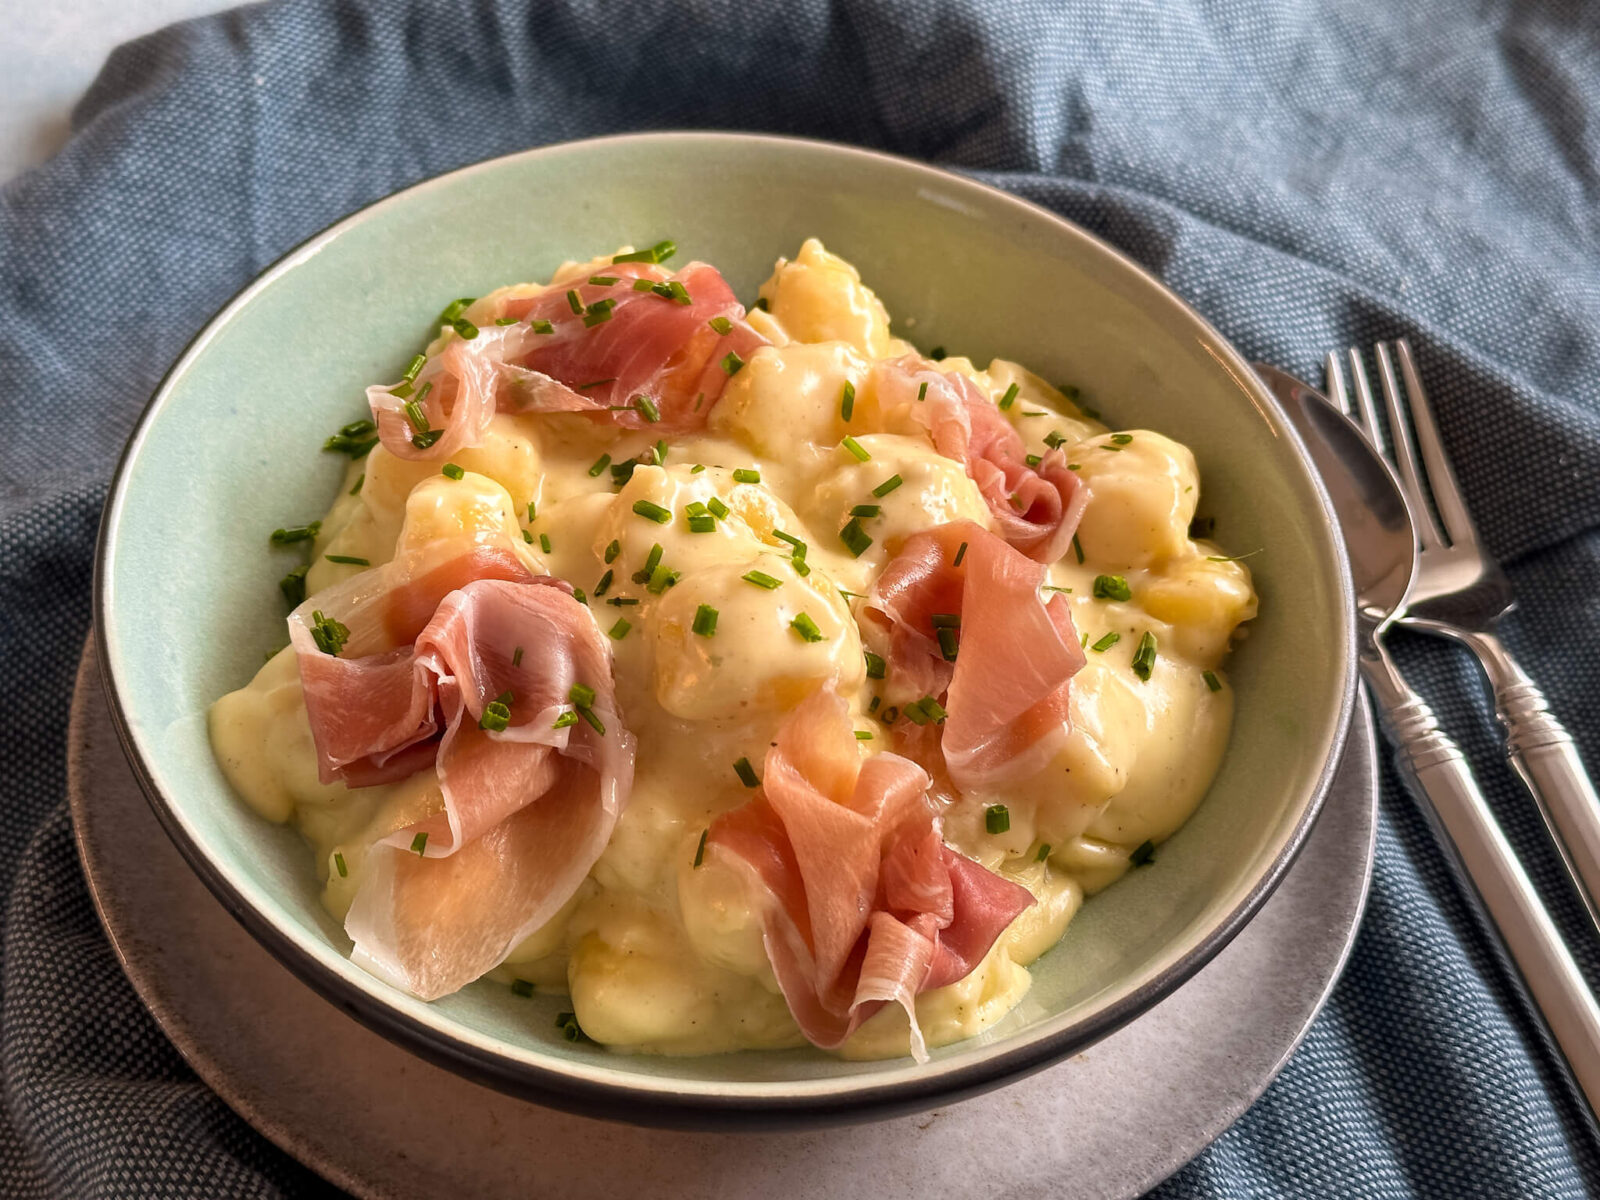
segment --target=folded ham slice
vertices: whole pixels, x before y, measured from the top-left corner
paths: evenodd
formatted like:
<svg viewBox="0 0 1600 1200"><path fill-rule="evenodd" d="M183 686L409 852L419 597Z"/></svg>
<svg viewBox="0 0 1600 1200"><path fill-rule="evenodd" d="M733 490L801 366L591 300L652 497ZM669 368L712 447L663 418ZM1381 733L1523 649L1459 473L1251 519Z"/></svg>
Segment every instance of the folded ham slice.
<svg viewBox="0 0 1600 1200"><path fill-rule="evenodd" d="M975 523L961 520L913 535L884 569L862 608L863 634L885 649L887 694L894 703L939 696L948 715L942 726L895 723L904 747L964 792L1018 782L1038 772L1063 745L1069 732L1069 681L1086 660L1064 596L1041 597L1047 569ZM936 614L960 618L955 663L946 661L932 620ZM924 752L936 731L942 762L931 762Z"/></svg>
<svg viewBox="0 0 1600 1200"><path fill-rule="evenodd" d="M1089 494L1075 473L1067 468L1065 453L1058 449L1047 451L1036 468L1027 465L1024 443L1013 426L967 376L937 370L916 356L907 356L875 367L879 404L886 410L904 406L928 430L938 453L961 462L979 488L1006 542L1043 564L1056 561L1067 551Z"/></svg>
<svg viewBox="0 0 1600 1200"><path fill-rule="evenodd" d="M431 563L414 554L318 594L290 615L291 632L322 777L360 786L397 779L433 764L438 774L444 808L386 836L369 850L364 877L346 919L357 962L426 1000L446 995L485 973L570 899L604 848L631 789L635 741L616 712L610 649L592 614L561 580L532 576L511 556L482 545L465 554ZM318 614L350 629L351 640L335 655L318 646L313 632ZM594 690L587 717L556 729L575 683ZM505 728L481 727L487 708L509 691ZM431 603L424 625L414 629L418 615Z"/></svg>
<svg viewBox="0 0 1600 1200"><path fill-rule="evenodd" d="M789 1009L806 1037L820 1048L835 1048L884 1003L900 1003L910 1018L911 1049L918 1062L928 1057L913 1005L916 994L962 979L974 969L1006 926L1034 900L1031 893L950 849L942 841L940 821L927 794L928 776L915 763L888 752L862 761L845 704L831 689L820 689L793 712L767 754L761 795L712 822L706 851L747 872L768 903L763 944Z"/></svg>
<svg viewBox="0 0 1600 1200"><path fill-rule="evenodd" d="M611 283L580 282L504 303L504 315L517 323L480 328L472 339L454 339L425 365L411 386L375 385L366 391L385 448L407 460L441 460L480 441L494 412L581 412L618 426L670 436L701 428L736 366L768 343L744 321L744 310L717 269L695 261L674 275L652 263L625 263L604 267L594 277ZM407 400L416 400L437 440L420 447L413 440L418 431L406 413ZM606 301L613 305L600 321L588 312L574 312L569 292L582 310ZM656 284L671 294L636 288L635 284Z"/></svg>

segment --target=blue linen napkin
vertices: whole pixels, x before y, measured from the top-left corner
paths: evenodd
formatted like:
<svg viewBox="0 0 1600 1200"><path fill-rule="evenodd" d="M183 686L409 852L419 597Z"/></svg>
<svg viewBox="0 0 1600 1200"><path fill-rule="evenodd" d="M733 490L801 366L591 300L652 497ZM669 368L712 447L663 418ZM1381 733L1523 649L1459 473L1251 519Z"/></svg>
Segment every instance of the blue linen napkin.
<svg viewBox="0 0 1600 1200"><path fill-rule="evenodd" d="M1505 635L1600 767L1600 34L1600 10L1572 2L1281 3L965 3L960 0L414 3L307 0L239 10L158 33L117 50L75 115L75 138L55 160L0 189L0 690L9 731L0 744L0 791L12 852L0 857L1 1192L9 1196L291 1196L327 1188L248 1129L195 1079L138 1004L99 930L74 857L64 799L64 728L75 660L88 624L91 545L114 458L138 411L184 343L230 295L290 246L356 207L435 172L542 143L625 129L734 126L856 141L968 171L1078 221L1152 268L1249 353L1314 378L1324 349L1409 335L1483 534L1507 563L1522 604ZM1160 1197L1600 1195L1596 1137L1456 893L1417 815L1386 773L1372 902L1349 969L1298 1055L1243 1120L1156 1192ZM1466 655L1436 643L1400 642L1396 655L1473 757L1489 796L1593 979L1600 957L1527 800L1499 759L1491 714Z"/></svg>

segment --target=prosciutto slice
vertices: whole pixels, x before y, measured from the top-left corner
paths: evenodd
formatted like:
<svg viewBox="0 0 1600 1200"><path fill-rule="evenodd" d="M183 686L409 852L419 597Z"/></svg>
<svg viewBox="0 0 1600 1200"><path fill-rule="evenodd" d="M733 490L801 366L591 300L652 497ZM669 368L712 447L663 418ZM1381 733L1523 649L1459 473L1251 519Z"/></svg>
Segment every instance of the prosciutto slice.
<svg viewBox="0 0 1600 1200"><path fill-rule="evenodd" d="M979 488L1006 542L1043 564L1056 561L1067 551L1089 494L1059 448L1045 453L1036 469L1027 465L1024 443L1014 427L965 375L941 372L913 355L876 367L879 402L886 409L905 406L929 432L938 453L961 462Z"/></svg>
<svg viewBox="0 0 1600 1200"><path fill-rule="evenodd" d="M575 892L609 839L631 789L635 743L616 712L609 645L588 608L561 581L529 575L515 559L482 546L412 574L409 560L365 574L313 598L291 615L291 630L322 777L360 786L397 779L433 764L438 774L444 807L386 835L368 851L365 875L346 919L357 962L426 1000L451 993L498 964L516 944L552 917ZM314 611L346 624L352 639L338 655L324 654L313 638ZM575 683L594 689L588 719L554 728ZM480 727L488 705L510 692L505 729ZM420 629L412 628L430 599L433 604Z"/></svg>
<svg viewBox="0 0 1600 1200"><path fill-rule="evenodd" d="M504 315L518 323L481 328L473 339L453 339L425 365L410 388L377 384L366 391L384 446L397 456L412 460L440 460L481 441L488 421L497 412L580 412L626 429L649 429L663 437L701 428L730 376L730 352L743 362L767 342L744 321L745 311L715 267L693 261L675 275L652 263L617 263L590 277L615 282L549 288L536 296L506 301ZM406 413L407 400L415 400L439 438L422 448L412 440L417 431ZM583 309L603 301L613 304L606 319L597 321L573 310L569 292ZM658 284L672 296L634 286Z"/></svg>
<svg viewBox="0 0 1600 1200"><path fill-rule="evenodd" d="M863 630L886 651L888 695L897 702L941 695L948 716L942 725L909 726L907 746L922 749L936 729L944 769L955 786L965 792L1020 781L1038 772L1060 748L1069 733L1069 680L1084 665L1085 657L1064 596L1055 593L1045 602L1039 591L1046 581L1046 568L975 523L962 520L913 535L880 575L863 606ZM933 622L934 615L959 617L958 651L953 665L944 658Z"/></svg>
<svg viewBox="0 0 1600 1200"><path fill-rule="evenodd" d="M821 689L801 705L784 724L766 758L762 791L754 800L714 820L707 838L708 851L742 868L769 900L763 944L789 1009L806 1037L821 1048L837 1047L884 1003L899 1003L909 1015L912 1053L921 1062L928 1056L913 1004L916 994L960 980L973 970L1009 923L1034 900L1031 893L945 846L940 820L927 793L928 775L913 762L888 752L861 761L845 704L831 689Z"/></svg>

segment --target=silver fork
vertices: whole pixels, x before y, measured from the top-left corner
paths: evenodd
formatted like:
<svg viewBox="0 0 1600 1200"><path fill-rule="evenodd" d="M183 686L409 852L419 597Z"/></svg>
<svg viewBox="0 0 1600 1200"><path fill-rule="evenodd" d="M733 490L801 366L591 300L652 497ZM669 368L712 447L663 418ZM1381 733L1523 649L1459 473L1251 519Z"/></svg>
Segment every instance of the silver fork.
<svg viewBox="0 0 1600 1200"><path fill-rule="evenodd" d="M1600 926L1600 804L1571 736L1549 710L1545 697L1495 635L1495 625L1515 604L1512 590L1497 561L1485 550L1466 507L1444 448L1408 343L1399 338L1392 354L1388 342L1375 344L1385 409L1394 445L1387 448L1360 353L1354 347L1347 352L1354 389L1353 405L1338 357L1330 352L1326 360L1329 398L1356 419L1372 442L1396 464L1419 541L1418 567L1408 607L1400 619L1405 626L1455 640L1475 652L1493 690L1496 714L1505 732L1507 758L1532 795L1597 930ZM1404 382L1404 410L1394 364L1396 356ZM1440 518L1436 521L1426 498L1430 491ZM1416 432L1416 447L1409 432L1406 411Z"/></svg>

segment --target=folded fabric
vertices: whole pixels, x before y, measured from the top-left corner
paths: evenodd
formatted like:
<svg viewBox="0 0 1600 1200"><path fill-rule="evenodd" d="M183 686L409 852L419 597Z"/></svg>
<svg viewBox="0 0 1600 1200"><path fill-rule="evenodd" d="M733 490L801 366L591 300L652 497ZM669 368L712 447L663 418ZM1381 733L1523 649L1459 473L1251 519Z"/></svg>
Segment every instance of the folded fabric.
<svg viewBox="0 0 1600 1200"><path fill-rule="evenodd" d="M1474 514L1520 596L1504 633L1600 768L1600 10L1577 0L1243 5L1205 2L866 0L637 0L622 11L586 0L457 4L299 0L244 9L167 30L117 50L75 115L76 135L56 160L0 187L0 361L6 386L0 460L0 700L10 727L0 746L0 795L13 847L2 859L0 1193L16 1197L306 1195L322 1186L251 1131L196 1080L139 1005L102 936L75 861L64 803L64 715L88 617L91 545L115 457L141 406L186 341L232 293L293 244L368 201L442 170L538 144L632 128L737 127L856 141L967 171L1080 222L1163 277L1248 353L1312 376L1325 349L1405 334L1413 341ZM1348 971L1301 1050L1259 1103L1208 1151L1157 1190L1161 1196L1572 1196L1600 1194L1596 1138L1471 919L1394 775L1386 772L1372 901ZM1600 981L1600 954L1519 785L1499 761L1493 720L1470 662L1445 646L1401 639L1395 653L1473 757L1492 802L1584 963Z"/></svg>

